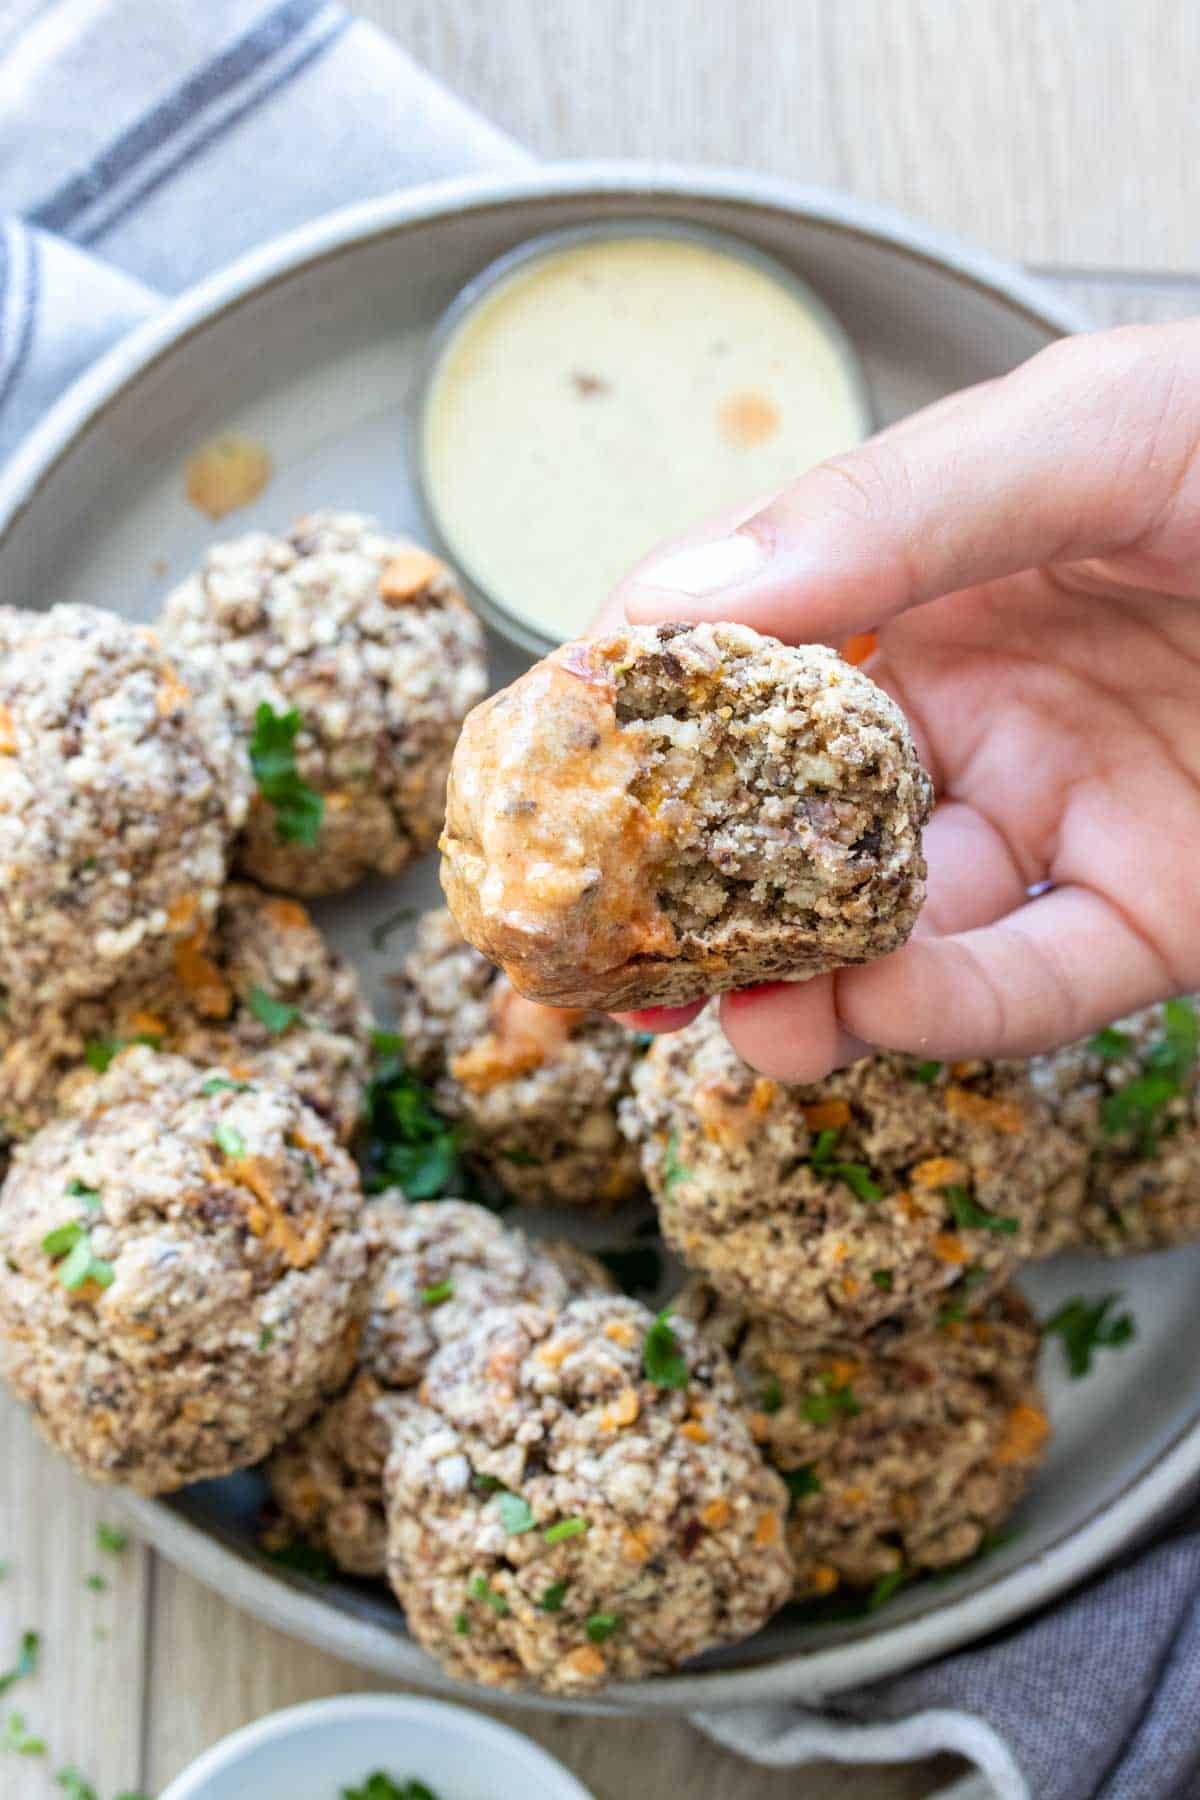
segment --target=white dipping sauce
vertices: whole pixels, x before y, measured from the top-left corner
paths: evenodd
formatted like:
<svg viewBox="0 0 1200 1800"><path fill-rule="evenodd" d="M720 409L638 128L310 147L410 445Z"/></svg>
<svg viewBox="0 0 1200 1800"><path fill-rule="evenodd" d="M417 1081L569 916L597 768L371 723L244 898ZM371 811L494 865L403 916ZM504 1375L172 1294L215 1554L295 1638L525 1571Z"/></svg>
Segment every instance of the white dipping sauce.
<svg viewBox="0 0 1200 1800"><path fill-rule="evenodd" d="M805 292L748 258L684 237L634 234L594 239L540 255L502 280L465 316L442 352L427 396L423 449L426 490L439 530L459 565L492 599L557 642L583 632L617 579L656 542L794 477L809 466L860 441L869 429L858 369L827 315Z"/></svg>

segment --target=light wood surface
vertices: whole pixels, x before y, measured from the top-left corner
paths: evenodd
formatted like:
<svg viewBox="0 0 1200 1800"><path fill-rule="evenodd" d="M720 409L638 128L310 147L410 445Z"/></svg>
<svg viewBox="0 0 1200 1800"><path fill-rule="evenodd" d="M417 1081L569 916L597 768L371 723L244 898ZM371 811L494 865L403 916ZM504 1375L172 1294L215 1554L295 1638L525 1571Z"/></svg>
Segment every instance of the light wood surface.
<svg viewBox="0 0 1200 1800"><path fill-rule="evenodd" d="M1200 249L1191 198L1196 134L1191 76L1200 50L1200 11L1177 0L917 0L517 0L362 0L361 7L460 92L544 156L632 155L739 164L844 187L918 213L1050 272L1101 323L1180 317L1200 310ZM37 1442L27 1422L0 1396L0 1617L0 1672L8 1666L24 1627L42 1632L41 1671L0 1700L0 1730L14 1709L51 1744L45 1761L0 1754L3 1800L53 1800L55 1770L74 1762L106 1800L126 1788L154 1794L201 1750L238 1725L291 1702L374 1686L364 1673L262 1627L134 1544L118 1557L96 1548L95 1529L114 1512ZM762 1771L716 1749L684 1721L600 1721L496 1709L564 1760L601 1800L784 1800L908 1800L932 1794L959 1770L951 1759L892 1769ZM96 1572L108 1583L102 1593L86 1586Z"/></svg>

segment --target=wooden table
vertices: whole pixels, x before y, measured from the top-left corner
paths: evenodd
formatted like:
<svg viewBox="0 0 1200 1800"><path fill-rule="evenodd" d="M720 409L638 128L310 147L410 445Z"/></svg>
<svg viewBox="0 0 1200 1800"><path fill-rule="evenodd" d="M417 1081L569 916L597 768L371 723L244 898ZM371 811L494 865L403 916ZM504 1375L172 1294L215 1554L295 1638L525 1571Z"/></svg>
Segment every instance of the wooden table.
<svg viewBox="0 0 1200 1800"><path fill-rule="evenodd" d="M1102 323L1177 317L1200 309L1200 255L1192 197L1198 140L1193 77L1200 51L1200 10L1173 0L970 0L532 0L361 0L360 9L521 140L546 157L631 156L735 164L846 188L969 235L1057 280ZM54 1769L75 1762L106 1800L125 1787L156 1791L203 1748L239 1724L299 1700L372 1686L363 1672L279 1637L134 1544L118 1557L96 1549L95 1526L114 1510L43 1449L8 1400L0 1400L0 1558L11 1565L0 1585L0 1670L26 1625L43 1632L42 1672L0 1702L0 1723L16 1707L53 1745L47 1763L0 1756L3 1800L52 1800ZM763 1772L716 1750L685 1722L606 1722L511 1711L507 1717L564 1759L601 1800L776 1800L802 1792L812 1800L893 1800L932 1793L958 1769L951 1759L890 1770Z"/></svg>

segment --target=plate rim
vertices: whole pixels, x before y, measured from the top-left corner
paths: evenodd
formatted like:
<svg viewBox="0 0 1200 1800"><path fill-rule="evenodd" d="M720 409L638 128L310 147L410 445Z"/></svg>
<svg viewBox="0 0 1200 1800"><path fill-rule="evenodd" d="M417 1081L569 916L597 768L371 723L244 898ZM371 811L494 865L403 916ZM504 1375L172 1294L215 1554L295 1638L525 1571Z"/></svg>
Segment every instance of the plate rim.
<svg viewBox="0 0 1200 1800"><path fill-rule="evenodd" d="M979 291L1056 336L1091 328L1083 310L1002 258L878 204L826 189L742 171L672 163L594 160L436 182L371 198L326 215L253 250L176 298L113 347L67 389L0 471L0 547L76 441L118 396L197 331L301 270L441 217L552 199L722 201L823 226L836 233L880 243ZM1118 1494L1032 1559L913 1618L882 1626L870 1636L779 1655L738 1669L701 1670L613 1687L603 1698L567 1703L540 1695L503 1693L504 1702L600 1714L734 1707L751 1701L818 1700L964 1646L1046 1603L1094 1571L1162 1517L1200 1475L1200 1405L1195 1416ZM297 1581L256 1566L164 1502L116 1492L113 1498L148 1542L176 1565L275 1627L368 1668L439 1691L496 1700L498 1693L450 1681L409 1638L335 1608Z"/></svg>

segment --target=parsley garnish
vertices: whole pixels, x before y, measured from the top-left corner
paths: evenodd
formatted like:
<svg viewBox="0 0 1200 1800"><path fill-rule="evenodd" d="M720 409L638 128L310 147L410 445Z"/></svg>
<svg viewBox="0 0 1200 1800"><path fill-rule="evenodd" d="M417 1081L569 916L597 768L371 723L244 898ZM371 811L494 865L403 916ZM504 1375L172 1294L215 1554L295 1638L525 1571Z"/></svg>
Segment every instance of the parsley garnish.
<svg viewBox="0 0 1200 1800"><path fill-rule="evenodd" d="M13 1712L8 1717L3 1738L0 1742L0 1747L12 1753L27 1756L40 1756L46 1753L47 1746L45 1740L27 1734L25 1715Z"/></svg>
<svg viewBox="0 0 1200 1800"><path fill-rule="evenodd" d="M588 1529L588 1520L578 1515L568 1517L545 1529L542 1534L545 1542L549 1544L555 1544L585 1533Z"/></svg>
<svg viewBox="0 0 1200 1800"><path fill-rule="evenodd" d="M57 1772L55 1778L58 1785L63 1788L69 1800L99 1800L96 1791L74 1767L68 1766Z"/></svg>
<svg viewBox="0 0 1200 1800"><path fill-rule="evenodd" d="M274 1340L274 1332L272 1328L268 1327L264 1327L260 1332L257 1347L260 1352L264 1352L270 1347Z"/></svg>
<svg viewBox="0 0 1200 1800"><path fill-rule="evenodd" d="M1162 1124L1161 1115L1170 1102L1181 1095L1200 1054L1200 1024L1193 1001L1181 998L1168 1001L1163 1008L1162 1035L1140 1054L1142 1072L1105 1097L1100 1108L1100 1123L1105 1135L1115 1136L1130 1132L1135 1136L1135 1153L1143 1157L1155 1153Z"/></svg>
<svg viewBox="0 0 1200 1800"><path fill-rule="evenodd" d="M381 1770L369 1775L361 1788L342 1788L340 1800L438 1800L438 1796L424 1783L413 1778L399 1784Z"/></svg>
<svg viewBox="0 0 1200 1800"><path fill-rule="evenodd" d="M484 1473L474 1472L471 1477L471 1485L476 1494L489 1495L501 1490L504 1484L496 1477Z"/></svg>
<svg viewBox="0 0 1200 1800"><path fill-rule="evenodd" d="M96 1535L97 1547L102 1551L112 1554L121 1554L128 1548L129 1538L124 1530L102 1522L97 1526Z"/></svg>
<svg viewBox="0 0 1200 1800"><path fill-rule="evenodd" d="M115 1058L128 1048L138 1044L158 1051L162 1041L159 1035L146 1033L128 1039L118 1037L88 1040L84 1048L84 1057L89 1068L100 1074L106 1073Z"/></svg>
<svg viewBox="0 0 1200 1800"><path fill-rule="evenodd" d="M807 1464L795 1469L783 1472L783 1478L793 1502L806 1497L820 1493L822 1489L822 1483L812 1467Z"/></svg>
<svg viewBox="0 0 1200 1800"><path fill-rule="evenodd" d="M644 1342L642 1363L644 1376L653 1384L664 1389L682 1390L689 1385L689 1372L687 1360L679 1348L678 1341L669 1323L671 1308L669 1304L657 1316L647 1331Z"/></svg>
<svg viewBox="0 0 1200 1800"><path fill-rule="evenodd" d="M1046 1334L1054 1333L1061 1337L1070 1375L1077 1380L1090 1372L1095 1351L1101 1348L1120 1348L1136 1336L1135 1320L1128 1311L1111 1317L1111 1309L1119 1303L1121 1295L1113 1293L1094 1301L1079 1296L1064 1303L1044 1325Z"/></svg>
<svg viewBox="0 0 1200 1800"><path fill-rule="evenodd" d="M410 1199L421 1200L464 1191L464 1179L460 1168L458 1131L435 1110L428 1087L406 1066L402 1040L393 1034L376 1033L373 1040L378 1060L367 1090L365 1143L363 1154L365 1184L369 1192L378 1192L398 1184Z"/></svg>
<svg viewBox="0 0 1200 1800"><path fill-rule="evenodd" d="M100 1593L107 1591L108 1584L106 1578L96 1572L85 1577L85 1585L91 1592Z"/></svg>
<svg viewBox="0 0 1200 1800"><path fill-rule="evenodd" d="M205 1081L202 1086L201 1091L204 1096L211 1097L222 1092L240 1092L253 1091L252 1083L242 1080L235 1080L224 1077L214 1076Z"/></svg>
<svg viewBox="0 0 1200 1800"><path fill-rule="evenodd" d="M6 1693L20 1680L31 1676L36 1672L41 1644L40 1634L28 1629L21 1636L16 1662L10 1670L0 1676L0 1694Z"/></svg>
<svg viewBox="0 0 1200 1800"><path fill-rule="evenodd" d="M942 1061L926 1060L915 1064L910 1070L911 1078L922 1084L929 1085L935 1081L943 1066Z"/></svg>
<svg viewBox="0 0 1200 1800"><path fill-rule="evenodd" d="M888 1603L911 1578L909 1572L901 1565L879 1577L869 1592L866 1599L866 1609L868 1613L876 1611Z"/></svg>
<svg viewBox="0 0 1200 1800"><path fill-rule="evenodd" d="M535 1156L525 1148L517 1146L499 1151L502 1159L515 1167L526 1168L540 1168L544 1166L542 1159Z"/></svg>
<svg viewBox="0 0 1200 1800"><path fill-rule="evenodd" d="M434 1308L450 1300L454 1295L454 1282L450 1279L445 1279L440 1282L423 1289L420 1295L421 1302L425 1307Z"/></svg>
<svg viewBox="0 0 1200 1800"><path fill-rule="evenodd" d="M851 1387L847 1384L835 1385L830 1377L826 1376L821 1379L820 1388L803 1397L800 1409L806 1419L812 1423L821 1425L830 1423L839 1412L851 1417L856 1416L861 1410Z"/></svg>
<svg viewBox="0 0 1200 1800"><path fill-rule="evenodd" d="M464 1636L470 1635L470 1622L468 1616L461 1611L456 1614L454 1622L455 1635Z"/></svg>
<svg viewBox="0 0 1200 1800"><path fill-rule="evenodd" d="M964 1187L951 1185L942 1190L943 1198L956 1225L962 1229L979 1229L1011 1236L1019 1231L1019 1223L1017 1219L992 1213L978 1204Z"/></svg>
<svg viewBox="0 0 1200 1800"><path fill-rule="evenodd" d="M771 1378L763 1388L760 1399L760 1410L769 1415L774 1415L780 1411L784 1402L783 1388L777 1378Z"/></svg>
<svg viewBox="0 0 1200 1800"><path fill-rule="evenodd" d="M598 1612L589 1616L585 1622L585 1629L588 1640L595 1644L602 1644L623 1627L625 1622L622 1615Z"/></svg>
<svg viewBox="0 0 1200 1800"><path fill-rule="evenodd" d="M81 1200L87 1209L93 1211L99 1209L101 1200L100 1191L87 1185L77 1178L73 1178L67 1186L67 1197Z"/></svg>
<svg viewBox="0 0 1200 1800"><path fill-rule="evenodd" d="M222 1122L216 1125L213 1132L213 1140L225 1156L235 1160L244 1157L246 1153L246 1144L240 1133L234 1128Z"/></svg>
<svg viewBox="0 0 1200 1800"><path fill-rule="evenodd" d="M835 1128L825 1128L819 1132L810 1152L809 1161L811 1167L823 1175L839 1180L851 1190L860 1201L876 1202L882 1199L882 1190L871 1176L869 1168L864 1163L839 1161L833 1155L838 1133Z"/></svg>
<svg viewBox="0 0 1200 1800"><path fill-rule="evenodd" d="M325 809L325 798L301 779L295 764L295 741L301 726L300 714L295 708L278 715L267 701L257 707L254 732L249 743L249 756L259 793L274 808L276 835L282 840L312 847L317 843Z"/></svg>
<svg viewBox="0 0 1200 1800"><path fill-rule="evenodd" d="M500 1494L497 1504L502 1526L508 1535L522 1535L534 1529L536 1523L531 1509L528 1503L521 1495L506 1492Z"/></svg>
<svg viewBox="0 0 1200 1800"><path fill-rule="evenodd" d="M1115 1027L1109 1026L1101 1029L1088 1040L1086 1047L1088 1051L1101 1057L1106 1060L1118 1060L1128 1054L1133 1048L1133 1039L1129 1034Z"/></svg>
<svg viewBox="0 0 1200 1800"><path fill-rule="evenodd" d="M301 1009L295 1005L278 999L256 984L251 986L246 995L246 1003L252 1013L271 1035L280 1035L302 1018Z"/></svg>
<svg viewBox="0 0 1200 1800"><path fill-rule="evenodd" d="M42 1247L58 1264L59 1279L63 1287L70 1291L76 1291L92 1280L102 1288L110 1287L115 1277L112 1265L96 1257L93 1252L90 1235L81 1225L73 1221L51 1231L42 1239Z"/></svg>
<svg viewBox="0 0 1200 1800"><path fill-rule="evenodd" d="M267 1551L269 1558L279 1566L293 1571L317 1581L326 1582L335 1579L338 1573L337 1565L331 1556L302 1539L296 1538L285 1544Z"/></svg>
<svg viewBox="0 0 1200 1800"><path fill-rule="evenodd" d="M509 1617L510 1609L505 1597L496 1591L484 1577L476 1576L470 1584L469 1593L471 1598L489 1606L498 1618Z"/></svg>
<svg viewBox="0 0 1200 1800"><path fill-rule="evenodd" d="M672 1131L663 1150L663 1182L665 1193L669 1198L679 1182L689 1180L692 1172L678 1161L679 1137L678 1131Z"/></svg>
<svg viewBox="0 0 1200 1800"><path fill-rule="evenodd" d="M548 1585L537 1602L538 1609L548 1613L554 1613L561 1610L568 1590L568 1583L564 1580Z"/></svg>
<svg viewBox="0 0 1200 1800"><path fill-rule="evenodd" d="M878 1269L871 1272L872 1283L882 1292L891 1293L894 1287L894 1272L889 1269Z"/></svg>

